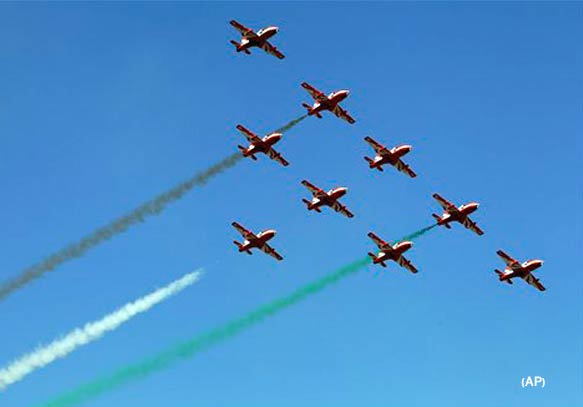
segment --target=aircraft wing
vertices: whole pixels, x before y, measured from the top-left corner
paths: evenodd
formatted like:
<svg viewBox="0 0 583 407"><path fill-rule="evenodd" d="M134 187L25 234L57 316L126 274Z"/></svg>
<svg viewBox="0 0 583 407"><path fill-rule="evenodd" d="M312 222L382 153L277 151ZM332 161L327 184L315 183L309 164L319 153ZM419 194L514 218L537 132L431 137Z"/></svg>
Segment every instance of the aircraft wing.
<svg viewBox="0 0 583 407"><path fill-rule="evenodd" d="M278 58L279 59L284 59L285 55L281 53L278 49L267 41L266 40L262 47L263 50L269 54L274 56Z"/></svg>
<svg viewBox="0 0 583 407"><path fill-rule="evenodd" d="M337 201L335 201L331 206L333 210L346 216L349 218L351 218L355 216L343 205Z"/></svg>
<svg viewBox="0 0 583 407"><path fill-rule="evenodd" d="M256 143L262 140L261 139L255 134L240 124L235 127L247 138L247 140L251 143Z"/></svg>
<svg viewBox="0 0 583 407"><path fill-rule="evenodd" d="M304 81L301 85L301 86L308 91L308 92L314 99L318 101L327 100L327 96L322 92L313 87Z"/></svg>
<svg viewBox="0 0 583 407"><path fill-rule="evenodd" d="M246 240L249 240L255 238L256 236L255 234L248 230L238 223L237 222L233 222L232 225Z"/></svg>
<svg viewBox="0 0 583 407"><path fill-rule="evenodd" d="M366 136L364 140L374 149L377 154L379 154L384 151L386 151L386 147L382 145L375 140L368 136Z"/></svg>
<svg viewBox="0 0 583 407"><path fill-rule="evenodd" d="M395 165L395 166L399 171L404 173L408 175L409 177L414 178L416 177L416 173L407 165L402 161L403 160L398 159Z"/></svg>
<svg viewBox="0 0 583 407"><path fill-rule="evenodd" d="M375 234L373 232L369 232L367 236L375 243L380 250L382 250L389 247L393 247L387 242L386 242L379 237Z"/></svg>
<svg viewBox="0 0 583 407"><path fill-rule="evenodd" d="M502 250L498 250L496 253L501 257L506 264L507 266L511 267L519 263L518 261L507 254L503 251Z"/></svg>
<svg viewBox="0 0 583 407"><path fill-rule="evenodd" d="M355 124L355 119L351 117L349 113L338 105L336 105L333 111L334 114L338 117L346 121L351 124Z"/></svg>
<svg viewBox="0 0 583 407"><path fill-rule="evenodd" d="M440 205L441 205L443 209L447 211L452 209L456 209L456 207L455 205L439 195L440 194L434 193L433 196L433 198L437 200Z"/></svg>
<svg viewBox="0 0 583 407"><path fill-rule="evenodd" d="M268 244L266 242L261 248L262 251L267 254L273 257L279 261L283 260L283 257L274 249Z"/></svg>
<svg viewBox="0 0 583 407"><path fill-rule="evenodd" d="M272 148L270 148L267 152L268 157L281 164L284 166L288 166L289 164L281 155L281 154L274 149Z"/></svg>
<svg viewBox="0 0 583 407"><path fill-rule="evenodd" d="M403 256L401 256L397 259L397 263L408 270L413 273L417 273L418 271L413 265L410 261Z"/></svg>
<svg viewBox="0 0 583 407"><path fill-rule="evenodd" d="M247 27L246 27L235 20L231 20L230 23L235 29L241 33L241 35L248 37L248 38L256 36L256 35L253 30Z"/></svg>
<svg viewBox="0 0 583 407"><path fill-rule="evenodd" d="M477 225L476 223L472 221L469 217L466 217L463 222L462 221L463 226L479 235L483 235L484 233Z"/></svg>
<svg viewBox="0 0 583 407"><path fill-rule="evenodd" d="M547 289L540 283L539 279L535 278L532 274L529 274L522 278L527 282L527 283L533 286L539 290L540 291L544 291Z"/></svg>
<svg viewBox="0 0 583 407"><path fill-rule="evenodd" d="M319 195L325 194L325 192L321 189L312 184L308 181L306 180L304 180L301 182L314 196Z"/></svg>

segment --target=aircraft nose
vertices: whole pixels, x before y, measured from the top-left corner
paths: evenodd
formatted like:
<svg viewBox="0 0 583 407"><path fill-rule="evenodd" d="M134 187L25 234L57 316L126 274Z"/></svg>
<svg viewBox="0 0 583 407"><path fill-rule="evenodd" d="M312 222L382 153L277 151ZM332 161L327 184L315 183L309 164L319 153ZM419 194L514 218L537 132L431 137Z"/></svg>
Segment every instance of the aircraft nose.
<svg viewBox="0 0 583 407"><path fill-rule="evenodd" d="M282 134L280 133L273 133L269 135L265 138L271 140L278 141L282 138Z"/></svg>

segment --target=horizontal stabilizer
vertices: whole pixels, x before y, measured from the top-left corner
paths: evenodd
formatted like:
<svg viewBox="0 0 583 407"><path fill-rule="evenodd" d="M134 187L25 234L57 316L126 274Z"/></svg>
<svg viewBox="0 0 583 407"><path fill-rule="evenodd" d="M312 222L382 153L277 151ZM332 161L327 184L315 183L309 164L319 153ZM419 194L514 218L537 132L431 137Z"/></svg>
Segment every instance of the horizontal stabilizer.
<svg viewBox="0 0 583 407"><path fill-rule="evenodd" d="M503 280L504 273L501 271L497 269L494 269L495 273L499 276L499 280L502 281L504 281L509 284L513 284L513 282L509 279Z"/></svg>

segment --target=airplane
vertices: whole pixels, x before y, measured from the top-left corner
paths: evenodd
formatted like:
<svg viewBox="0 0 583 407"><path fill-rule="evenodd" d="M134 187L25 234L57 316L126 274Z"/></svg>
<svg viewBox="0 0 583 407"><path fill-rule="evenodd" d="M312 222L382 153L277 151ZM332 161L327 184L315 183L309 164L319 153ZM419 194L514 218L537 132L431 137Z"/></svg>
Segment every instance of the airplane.
<svg viewBox="0 0 583 407"><path fill-rule="evenodd" d="M462 224L466 228L474 232L479 235L483 235L484 233L468 216L479 208L479 204L475 202L471 202L457 207L453 204L436 193L432 195L439 203L445 211L441 217L435 214L431 214L437 221L437 225L442 225L449 229L451 228L450 222L456 221Z"/></svg>
<svg viewBox="0 0 583 407"><path fill-rule="evenodd" d="M412 264L412 263L403 256L403 253L410 249L413 245L413 243L409 241L403 241L396 243L393 245L384 241L373 232L369 232L368 235L378 247L380 251L377 255L370 252L368 254L373 260L373 264L379 264L383 267L386 267L385 261L390 260L394 261L411 272L416 274L418 271Z"/></svg>
<svg viewBox="0 0 583 407"><path fill-rule="evenodd" d="M381 165L388 164L393 166L398 170L406 174L412 178L416 177L416 173L400 159L412 150L412 146L408 145L403 145L397 146L389 150L368 135L364 140L375 150L376 156L372 159L365 156L365 160L368 162L371 169L375 168L380 171L384 171Z"/></svg>
<svg viewBox="0 0 583 407"><path fill-rule="evenodd" d="M327 96L322 92L313 87L304 81L301 86L308 91L315 101L312 107L305 103L301 104L308 110L308 116L316 115L318 118L322 118L321 112L327 110L351 124L355 123L355 119L350 116L349 113L340 107L339 103L349 95L349 90L341 90L331 93Z"/></svg>
<svg viewBox="0 0 583 407"><path fill-rule="evenodd" d="M542 266L543 261L538 259L525 261L521 264L515 259L511 257L502 250L498 250L497 253L504 261L506 263L506 267L503 272L497 269L494 270L498 275L500 281L504 281L509 284L513 284L511 279L518 277L524 279L529 284L541 291L545 291L546 289L540 282L539 280L532 275L532 272Z"/></svg>
<svg viewBox="0 0 583 407"><path fill-rule="evenodd" d="M235 20L231 20L230 24L241 33L242 37L240 43L233 40L230 41L231 44L235 45L237 52L243 52L249 55L251 54L248 48L255 47L261 48L269 54L273 55L280 59L284 59L286 57L274 46L267 41L278 32L279 28L275 26L270 26L262 29L255 33L252 29L246 27Z"/></svg>
<svg viewBox="0 0 583 407"><path fill-rule="evenodd" d="M266 243L276 235L276 231L272 229L265 230L256 235L242 226L238 222L233 222L232 225L243 237L245 239L243 243L239 243L238 241L234 241L234 243L238 248L239 252L245 252L250 255L252 255L251 249L256 248L275 258L279 261L283 260L282 256L269 245Z"/></svg>
<svg viewBox="0 0 583 407"><path fill-rule="evenodd" d="M247 138L250 143L250 146L246 148L240 145L237 146L241 150L243 157L250 157L254 160L258 160L255 154L260 153L264 153L270 158L283 165L288 167L289 163L273 147L273 145L280 141L282 137L282 133L272 133L262 138L261 138L240 124L235 127Z"/></svg>
<svg viewBox="0 0 583 407"><path fill-rule="evenodd" d="M329 206L335 211L340 213L350 218L354 216L345 206L337 201L348 192L346 187L339 187L332 189L327 192L317 187L304 179L301 183L312 193L313 197L312 201L308 201L307 199L301 199L307 206L308 210L314 210L320 213L321 211L321 206Z"/></svg>

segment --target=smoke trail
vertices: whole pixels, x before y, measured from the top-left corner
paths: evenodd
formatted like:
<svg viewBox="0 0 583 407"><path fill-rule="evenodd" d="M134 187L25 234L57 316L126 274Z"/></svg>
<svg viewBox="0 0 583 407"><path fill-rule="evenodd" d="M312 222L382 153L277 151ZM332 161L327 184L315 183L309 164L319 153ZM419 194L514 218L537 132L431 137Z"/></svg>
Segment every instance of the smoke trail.
<svg viewBox="0 0 583 407"><path fill-rule="evenodd" d="M187 359L244 331L272 316L320 292L326 288L355 273L369 264L370 260L367 256L337 270L311 283L306 284L290 294L274 301L266 304L243 316L216 328L134 364L119 369L111 374L87 383L76 388L71 391L39 405L36 407L70 407L84 402L129 383L166 368L179 361ZM432 228L426 228L406 237L410 239L414 234L417 238Z"/></svg>
<svg viewBox="0 0 583 407"><path fill-rule="evenodd" d="M197 271L188 274L166 286L155 291L133 302L127 304L112 313L97 321L88 323L51 343L23 356L0 370L0 391L4 389L36 370L44 367L58 359L65 357L80 347L99 339L108 332L115 330L121 325L139 314L147 311L159 303L167 299L193 284L200 278L201 272Z"/></svg>
<svg viewBox="0 0 583 407"><path fill-rule="evenodd" d="M423 235L431 230L438 225L436 224L429 226L419 230L409 235L405 236L401 239L401 241L406 240L413 240Z"/></svg>
<svg viewBox="0 0 583 407"><path fill-rule="evenodd" d="M350 264L312 283L302 286L291 294L264 305L241 317L200 335L140 362L122 368L109 375L90 382L43 404L38 407L69 407L86 401L106 392L170 366L174 363L191 357L208 348L232 337L273 315L321 291L329 286L354 273L370 263L369 258L364 258Z"/></svg>
<svg viewBox="0 0 583 407"><path fill-rule="evenodd" d="M167 205L181 198L196 186L202 186L215 176L234 166L244 157L238 152L225 158L209 168L195 175L186 181L179 184L162 194L138 207L129 213L92 232L78 241L67 246L46 258L40 262L25 269L18 275L12 279L5 282L0 286L0 301L30 282L41 277L46 273L53 270L65 262L81 256L91 249L119 234L124 232L132 226L144 221L151 216L157 215L163 211ZM306 116L295 119L276 131L282 133L289 130L303 120Z"/></svg>
<svg viewBox="0 0 583 407"><path fill-rule="evenodd" d="M306 114L298 118L291 121L282 127L274 131L276 133L283 133L289 130L306 118L309 116Z"/></svg>

